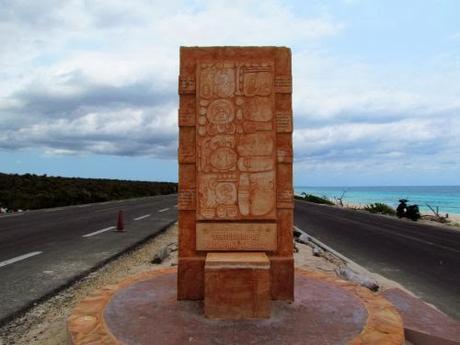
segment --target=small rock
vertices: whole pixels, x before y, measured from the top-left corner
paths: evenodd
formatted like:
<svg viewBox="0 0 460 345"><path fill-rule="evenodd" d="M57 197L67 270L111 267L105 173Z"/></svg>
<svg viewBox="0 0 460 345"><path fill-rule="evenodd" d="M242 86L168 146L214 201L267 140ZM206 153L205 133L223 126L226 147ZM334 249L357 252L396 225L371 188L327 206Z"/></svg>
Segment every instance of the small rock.
<svg viewBox="0 0 460 345"><path fill-rule="evenodd" d="M312 249L313 255L317 257L321 256L321 255L323 252L324 251L320 248L316 246L315 245Z"/></svg>
<svg viewBox="0 0 460 345"><path fill-rule="evenodd" d="M309 238L306 234L302 233L300 236L295 238L295 241L299 242L297 243L308 244L309 242Z"/></svg>
<svg viewBox="0 0 460 345"><path fill-rule="evenodd" d="M161 264L169 255L169 250L168 246L164 246L166 247L161 248L159 252L156 254L151 262L153 264Z"/></svg>
<svg viewBox="0 0 460 345"><path fill-rule="evenodd" d="M295 238L297 238L302 235L302 232L295 228L293 228L293 234Z"/></svg>
<svg viewBox="0 0 460 345"><path fill-rule="evenodd" d="M294 241L293 247L293 251L294 253L298 253L299 251L299 249L296 245Z"/></svg>

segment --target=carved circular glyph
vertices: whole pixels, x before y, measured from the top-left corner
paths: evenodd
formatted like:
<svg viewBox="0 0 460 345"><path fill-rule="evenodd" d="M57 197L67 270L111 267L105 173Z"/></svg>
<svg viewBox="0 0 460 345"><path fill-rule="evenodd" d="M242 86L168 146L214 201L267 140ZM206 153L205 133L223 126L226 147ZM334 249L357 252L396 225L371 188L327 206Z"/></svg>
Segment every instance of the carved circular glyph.
<svg viewBox="0 0 460 345"><path fill-rule="evenodd" d="M237 161L237 155L235 151L230 148L222 147L215 150L211 153L209 158L211 165L215 168L219 170L226 170L235 166Z"/></svg>
<svg viewBox="0 0 460 345"><path fill-rule="evenodd" d="M207 116L209 121L214 124L226 124L232 122L234 118L234 108L233 103L228 100L220 99L212 102L209 107Z"/></svg>
<svg viewBox="0 0 460 345"><path fill-rule="evenodd" d="M237 192L235 184L233 183L227 182L223 182L225 183L221 183L217 184L216 189L216 197L218 202L225 205L231 205L235 203L237 198Z"/></svg>

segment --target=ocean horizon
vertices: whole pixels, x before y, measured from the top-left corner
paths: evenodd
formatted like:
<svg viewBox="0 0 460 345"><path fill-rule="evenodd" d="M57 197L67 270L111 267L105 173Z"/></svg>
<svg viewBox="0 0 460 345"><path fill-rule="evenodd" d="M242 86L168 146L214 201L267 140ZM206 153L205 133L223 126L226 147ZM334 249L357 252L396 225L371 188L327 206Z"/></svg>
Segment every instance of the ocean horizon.
<svg viewBox="0 0 460 345"><path fill-rule="evenodd" d="M418 204L422 214L433 214L427 205L429 205L435 209L439 206L439 212L442 216L446 213L460 215L460 185L453 186L325 186L321 187L315 186L294 186L294 192L299 195L303 192L321 197L326 197L330 199L336 199L344 193L343 199L343 203L348 204L365 205L378 202L387 204L395 209L399 203L398 199L408 199L410 204Z"/></svg>

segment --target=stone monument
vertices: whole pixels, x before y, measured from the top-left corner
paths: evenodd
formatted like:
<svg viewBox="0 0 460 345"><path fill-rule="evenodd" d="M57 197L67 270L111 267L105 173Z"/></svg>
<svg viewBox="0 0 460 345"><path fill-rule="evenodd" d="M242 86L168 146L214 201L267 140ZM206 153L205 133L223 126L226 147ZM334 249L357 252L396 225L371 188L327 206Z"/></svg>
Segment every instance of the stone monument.
<svg viewBox="0 0 460 345"><path fill-rule="evenodd" d="M341 280L330 274L298 268L294 277L292 228L293 222L292 159L291 54L289 48L267 47L184 47L180 49L179 103L179 249L178 268L154 269L129 277L116 284L107 286L94 292L75 307L68 320L69 344L134 344L145 345L220 344L224 345L245 344L295 344L402 345L404 341L402 320L395 308L385 298L355 284Z"/></svg>
<svg viewBox="0 0 460 345"><path fill-rule="evenodd" d="M274 300L293 300L294 280L292 232L293 216L292 163L291 49L275 47L182 47L180 51L179 105L179 231L178 300L205 300L206 315L226 318L224 303L229 302L227 317L269 317L267 297ZM250 300L259 299L263 308L252 312L246 310ZM244 298L238 294L249 289L253 291ZM236 312L235 303L240 304L241 313ZM216 311L215 304L219 304L220 313Z"/></svg>

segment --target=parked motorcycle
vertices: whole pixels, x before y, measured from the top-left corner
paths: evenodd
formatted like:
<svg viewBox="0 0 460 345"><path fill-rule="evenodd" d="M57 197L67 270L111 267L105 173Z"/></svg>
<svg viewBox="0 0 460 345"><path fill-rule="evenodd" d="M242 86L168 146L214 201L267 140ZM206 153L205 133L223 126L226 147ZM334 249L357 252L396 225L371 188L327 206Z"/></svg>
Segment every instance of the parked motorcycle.
<svg viewBox="0 0 460 345"><path fill-rule="evenodd" d="M417 204L411 205L406 205L409 200L405 199L400 199L399 202L400 203L397 208L396 211L398 218L406 217L414 221L416 221L421 218L418 205Z"/></svg>

